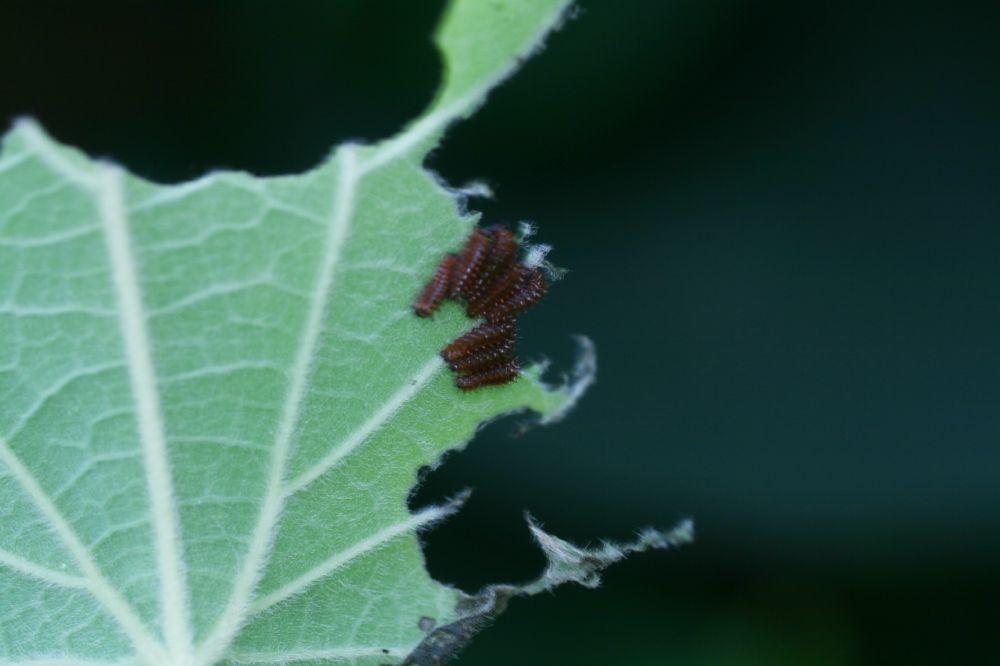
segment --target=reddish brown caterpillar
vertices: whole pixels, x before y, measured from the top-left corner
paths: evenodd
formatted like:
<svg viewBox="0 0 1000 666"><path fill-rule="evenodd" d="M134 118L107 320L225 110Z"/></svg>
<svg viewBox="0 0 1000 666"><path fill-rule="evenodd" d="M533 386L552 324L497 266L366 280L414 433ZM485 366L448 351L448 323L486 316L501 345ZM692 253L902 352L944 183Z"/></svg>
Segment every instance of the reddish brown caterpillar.
<svg viewBox="0 0 1000 666"><path fill-rule="evenodd" d="M547 282L538 269L534 269L523 279L517 291L508 297L499 301L487 309L486 315L489 319L497 321L508 320L522 313L540 301L547 292L548 286Z"/></svg>
<svg viewBox="0 0 1000 666"><path fill-rule="evenodd" d="M516 327L514 321L506 321L497 323L484 323L472 329L452 342L442 350L441 355L447 362L455 362L480 350L498 347L508 342L513 342L516 338Z"/></svg>
<svg viewBox="0 0 1000 666"><path fill-rule="evenodd" d="M520 242L513 232L499 224L483 229L477 228L472 231L460 253L446 255L413 306L416 314L422 317L431 316L446 298L465 301L467 314L471 317L484 317L486 321L458 338L443 349L441 355L458 375L455 385L466 391L489 385L507 384L519 376L520 364L516 356L516 318L543 298L548 288L548 283L540 270L519 261Z"/></svg>
<svg viewBox="0 0 1000 666"><path fill-rule="evenodd" d="M414 306L415 313L421 317L428 317L436 310L451 288L451 279L458 257L453 254L448 254L441 262L433 278L426 286Z"/></svg>
<svg viewBox="0 0 1000 666"><path fill-rule="evenodd" d="M484 265L475 282L471 284L463 296L469 301L471 311L472 304L482 300L498 278L507 275L513 268L517 262L519 245L517 239L509 229L501 226L494 226L486 229L492 236L493 243L485 260Z"/></svg>
<svg viewBox="0 0 1000 666"><path fill-rule="evenodd" d="M476 227L471 233L459 257L458 262L452 274L451 298L468 298L470 292L469 288L475 284L492 250L492 237L482 230Z"/></svg>
<svg viewBox="0 0 1000 666"><path fill-rule="evenodd" d="M461 355L450 354L449 366L456 372L467 374L480 371L510 360L516 357L516 338L513 334L493 345L483 345L477 346ZM442 356L446 355L443 350Z"/></svg>
<svg viewBox="0 0 1000 666"><path fill-rule="evenodd" d="M520 364L516 358L473 374L462 375L457 378L456 385L463 390L468 391L482 386L507 384L517 378L520 372Z"/></svg>
<svg viewBox="0 0 1000 666"><path fill-rule="evenodd" d="M521 264L515 264L486 288L482 289L477 298L468 304L467 313L472 317L485 316L498 304L510 298L519 291L526 280L529 270Z"/></svg>

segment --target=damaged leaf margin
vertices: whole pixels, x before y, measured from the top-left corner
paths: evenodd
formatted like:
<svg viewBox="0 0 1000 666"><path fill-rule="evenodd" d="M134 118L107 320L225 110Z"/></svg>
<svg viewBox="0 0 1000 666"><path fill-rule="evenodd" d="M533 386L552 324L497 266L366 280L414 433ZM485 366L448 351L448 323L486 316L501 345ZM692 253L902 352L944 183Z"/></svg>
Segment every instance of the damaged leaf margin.
<svg viewBox="0 0 1000 666"><path fill-rule="evenodd" d="M551 590L563 584L574 583L589 588L596 588L601 582L600 574L606 568L631 554L653 549L667 549L690 543L695 535L692 521L685 519L669 530L646 529L633 541L624 543L604 542L597 548L580 547L547 533L529 516L528 521L533 537L546 555L547 566L539 578L521 585L491 585L475 595L463 596L457 607L458 619L444 626L435 628L407 658L401 666L440 666L448 662L480 632L505 611L510 600L519 596L530 596Z"/></svg>

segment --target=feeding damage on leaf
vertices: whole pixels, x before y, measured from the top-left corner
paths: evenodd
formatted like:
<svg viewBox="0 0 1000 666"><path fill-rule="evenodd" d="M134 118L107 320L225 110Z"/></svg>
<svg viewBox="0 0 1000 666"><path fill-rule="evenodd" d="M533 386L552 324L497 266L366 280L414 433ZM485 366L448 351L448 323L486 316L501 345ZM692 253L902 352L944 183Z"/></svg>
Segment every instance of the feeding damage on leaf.
<svg viewBox="0 0 1000 666"><path fill-rule="evenodd" d="M533 536L546 555L547 565L540 577L523 585L490 585L476 595L463 595L455 608L458 619L432 631L399 666L442 666L455 657L474 636L502 613L512 598L519 596L529 596L551 590L564 583L575 583L588 588L596 588L601 582L600 574L606 568L633 553L654 549L668 549L690 543L694 535L693 523L687 518L668 531L649 529L642 531L634 541L627 543L605 542L594 548L579 547L546 532L528 515L529 526Z"/></svg>
<svg viewBox="0 0 1000 666"><path fill-rule="evenodd" d="M457 375L456 385L465 392L484 386L508 384L519 376L521 367L516 355L517 317L542 300L548 289L548 281L541 271L548 246L528 246L523 261L519 256L522 245L530 235L532 229L524 224L519 237L502 225L494 225L484 229L474 228L460 253L446 255L412 307L419 317L430 317L446 298L465 301L467 316L486 318L485 322L450 343L440 354ZM546 266L550 275L556 271Z"/></svg>

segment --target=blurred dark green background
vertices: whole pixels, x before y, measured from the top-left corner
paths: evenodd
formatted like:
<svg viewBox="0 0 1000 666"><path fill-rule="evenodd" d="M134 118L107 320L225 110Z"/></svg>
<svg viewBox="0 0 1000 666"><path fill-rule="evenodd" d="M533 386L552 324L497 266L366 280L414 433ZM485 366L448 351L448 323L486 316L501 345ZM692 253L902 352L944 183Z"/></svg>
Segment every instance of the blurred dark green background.
<svg viewBox="0 0 1000 666"><path fill-rule="evenodd" d="M571 333L586 332L599 346L600 380L567 422L513 439L514 421L499 422L430 476L413 501L422 504L470 485L477 490L464 513L427 537L428 566L437 577L472 591L489 581L531 578L543 566L521 516L526 508L558 535L583 541L694 516L699 541L682 551L639 556L609 572L602 590L563 589L553 596L520 602L464 653L458 665L708 665L998 664L996 599L1000 594L1000 110L1000 11L995 3L582 0L579 15L473 119L455 129L430 164L452 184L483 178L496 188L497 200L476 202L491 222L536 221L556 263L573 269L524 325L528 351L565 369L572 361ZM2 10L0 123L25 114L37 117L56 137L159 181L180 181L220 166L273 174L307 170L344 139L375 140L392 134L428 102L440 74L429 37L443 1L69 2L6 0Z"/></svg>

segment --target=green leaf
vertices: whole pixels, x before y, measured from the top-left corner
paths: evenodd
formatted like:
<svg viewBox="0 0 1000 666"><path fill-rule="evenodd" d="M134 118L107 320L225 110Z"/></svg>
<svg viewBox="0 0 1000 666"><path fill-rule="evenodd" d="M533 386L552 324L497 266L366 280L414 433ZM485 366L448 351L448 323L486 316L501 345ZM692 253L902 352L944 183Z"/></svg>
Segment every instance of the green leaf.
<svg viewBox="0 0 1000 666"><path fill-rule="evenodd" d="M430 579L415 533L457 510L460 500L410 513L405 502L420 469L468 441L483 421L527 409L552 422L570 408L593 377L593 355L584 353L577 378L558 389L542 384L538 367L511 385L462 394L439 358L438 350L473 323L453 304L428 321L412 316L410 303L443 254L458 247L478 218L464 213L463 195L442 187L421 165L449 123L466 116L535 48L566 11L564 0L458 0L450 6L437 37L448 67L443 88L427 112L396 137L374 146L345 145L314 172L271 179L224 171L178 186L157 186L56 143L31 121L22 121L4 139L0 156L0 477L0 664L174 664L336 662L364 665L437 663L455 652L498 607L496 598L538 591L567 580L586 583L624 550L581 551L576 565L553 556L570 552L539 530L535 533L558 570L523 588L492 588L471 598ZM683 530L668 536L652 533L633 547L664 546L687 537Z"/></svg>

